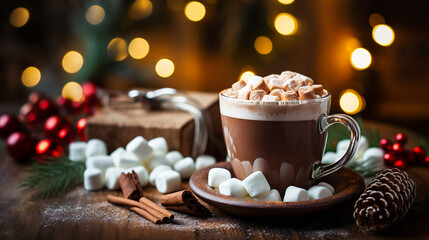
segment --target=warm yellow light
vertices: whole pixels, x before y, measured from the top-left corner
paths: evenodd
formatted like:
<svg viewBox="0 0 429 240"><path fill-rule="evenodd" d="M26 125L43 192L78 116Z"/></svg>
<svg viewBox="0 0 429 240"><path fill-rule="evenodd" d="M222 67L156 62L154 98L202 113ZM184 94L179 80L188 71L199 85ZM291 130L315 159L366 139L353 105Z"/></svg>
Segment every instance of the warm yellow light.
<svg viewBox="0 0 429 240"><path fill-rule="evenodd" d="M256 74L251 71L246 71L244 72L240 75L239 80L242 80L247 81L250 77L255 76L255 75Z"/></svg>
<svg viewBox="0 0 429 240"><path fill-rule="evenodd" d="M291 35L295 33L298 27L298 23L294 16L291 15L287 13L281 13L276 16L274 24L275 27L278 32L283 35Z"/></svg>
<svg viewBox="0 0 429 240"><path fill-rule="evenodd" d="M388 46L392 44L395 38L395 35L393 29L389 26L384 24L380 24L376 26L373 29L372 35L375 42L376 42L382 46Z"/></svg>
<svg viewBox="0 0 429 240"><path fill-rule="evenodd" d="M153 6L150 0L136 0L131 7L129 11L129 14L132 19L136 20L140 20L150 15L153 9Z"/></svg>
<svg viewBox="0 0 429 240"><path fill-rule="evenodd" d="M41 78L41 74L38 68L31 66L29 67L27 67L23 72L21 76L21 80L24 86L28 87L32 87L36 86L39 82Z"/></svg>
<svg viewBox="0 0 429 240"><path fill-rule="evenodd" d="M167 0L166 2L168 7L172 10L175 11L181 11L183 8L184 2L176 0Z"/></svg>
<svg viewBox="0 0 429 240"><path fill-rule="evenodd" d="M29 12L26 8L20 7L18 7L12 11L9 18L11 25L18 28L24 26L28 21L30 16Z"/></svg>
<svg viewBox="0 0 429 240"><path fill-rule="evenodd" d="M254 46L257 52L264 55L269 54L272 50L273 46L272 42L268 37L264 36L260 36L255 40L254 45Z"/></svg>
<svg viewBox="0 0 429 240"><path fill-rule="evenodd" d="M101 6L97 5L91 5L93 6L89 7L86 13L86 18L89 23L93 25L95 25L99 24L103 21L105 16L105 12L103 8Z"/></svg>
<svg viewBox="0 0 429 240"><path fill-rule="evenodd" d="M374 13L370 15L369 22L371 26L371 27L375 27L377 25L381 24L385 24L385 20L384 18L381 14L377 13Z"/></svg>
<svg viewBox="0 0 429 240"><path fill-rule="evenodd" d="M185 6L185 10L184 11L187 18L192 21L196 22L201 20L204 18L206 11L205 6L201 3L197 1L191 1Z"/></svg>
<svg viewBox="0 0 429 240"><path fill-rule="evenodd" d="M371 55L369 51L363 48L358 48L354 50L351 55L351 63L354 68L358 70L362 70L368 68L370 65L372 61L372 59Z"/></svg>
<svg viewBox="0 0 429 240"><path fill-rule="evenodd" d="M360 44L359 40L353 37L352 37L348 39L346 43L346 50L349 52L351 52L357 48L359 48L361 44Z"/></svg>
<svg viewBox="0 0 429 240"><path fill-rule="evenodd" d="M172 75L174 72L175 67L173 62L171 60L167 59L160 59L156 64L155 69L157 74L161 77L166 78Z"/></svg>
<svg viewBox="0 0 429 240"><path fill-rule="evenodd" d="M128 55L127 48L127 44L125 40L121 38L118 37L113 39L109 42L107 49L109 56L113 59L117 61L121 61L125 59Z"/></svg>
<svg viewBox="0 0 429 240"><path fill-rule="evenodd" d="M278 0L278 2L282 3L280 4L288 5L294 2L294 0Z"/></svg>
<svg viewBox="0 0 429 240"><path fill-rule="evenodd" d="M148 54L149 50L149 45L147 41L145 39L141 38L134 38L130 43L128 47L128 51L131 57L132 57L136 59L141 59L145 57Z"/></svg>
<svg viewBox="0 0 429 240"><path fill-rule="evenodd" d="M64 56L62 60L62 65L64 70L68 73L75 73L79 71L82 68L83 64L83 59L82 55L78 52L74 51L68 51Z"/></svg>
<svg viewBox="0 0 429 240"><path fill-rule="evenodd" d="M62 97L69 100L77 102L77 101L81 101L83 98L83 92L82 88L80 84L76 82L69 82L63 87L62 92Z"/></svg>
<svg viewBox="0 0 429 240"><path fill-rule="evenodd" d="M346 89L341 95L340 100L340 106L345 113L350 114L355 114L363 110L364 106L364 100L360 94L354 90L350 89Z"/></svg>

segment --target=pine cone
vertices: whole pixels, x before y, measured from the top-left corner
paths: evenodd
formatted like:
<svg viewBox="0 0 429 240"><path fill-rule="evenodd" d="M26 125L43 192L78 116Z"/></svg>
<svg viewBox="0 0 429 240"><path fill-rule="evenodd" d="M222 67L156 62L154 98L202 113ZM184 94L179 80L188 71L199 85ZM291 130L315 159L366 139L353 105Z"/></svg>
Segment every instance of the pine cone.
<svg viewBox="0 0 429 240"><path fill-rule="evenodd" d="M370 231L382 230L386 228L403 217L406 213L413 202L416 194L416 184L409 178L407 173L396 168L386 169L380 173L378 175L367 187L364 192L356 202L354 207L355 209L353 216L359 226L365 230Z"/></svg>

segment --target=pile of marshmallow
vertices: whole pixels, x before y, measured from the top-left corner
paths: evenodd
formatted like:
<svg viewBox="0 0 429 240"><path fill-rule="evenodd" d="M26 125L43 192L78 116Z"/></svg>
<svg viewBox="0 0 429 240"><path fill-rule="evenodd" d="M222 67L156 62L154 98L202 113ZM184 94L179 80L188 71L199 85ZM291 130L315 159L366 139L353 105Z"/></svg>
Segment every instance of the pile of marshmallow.
<svg viewBox="0 0 429 240"><path fill-rule="evenodd" d="M372 175L368 173L375 173L384 170L385 166L383 158L384 154L383 150L377 147L370 148L367 138L363 136L361 136L356 154L354 156L345 166L357 172L363 176ZM329 164L333 163L337 161L344 155L347 150L350 143L350 139L346 139L339 141L336 147L336 152L326 152L322 159L322 163Z"/></svg>
<svg viewBox="0 0 429 240"><path fill-rule="evenodd" d="M273 74L263 77L257 76L253 76L245 80L240 80L232 85L232 87L227 89L222 92L223 95L243 100L262 101L284 101L303 100L319 98L328 94L327 93L320 84L312 84L314 83L312 79L299 73L288 71L284 71L280 74Z"/></svg>
<svg viewBox="0 0 429 240"><path fill-rule="evenodd" d="M172 151L168 152L168 147L166 139L162 137L155 138L148 141L140 135L129 142L125 148L121 147L117 149L108 156L106 145L102 140L96 139L92 139L87 142L74 142L69 145L69 160L75 161L85 162L86 168L84 175L84 188L87 190L97 190L101 189L105 186L111 190L115 190L120 189L119 178L122 173L136 172L142 186L151 185L156 187L159 192L166 193L177 191L182 189L182 180L189 178L195 171L216 163L216 159L208 155L202 155L196 158L195 163L192 157L185 157L178 151Z"/></svg>
<svg viewBox="0 0 429 240"><path fill-rule="evenodd" d="M236 178L231 178L231 174L228 169L220 168L213 168L209 171L208 178L208 185L224 195L245 199L251 199L261 201L282 201L279 191L271 188L267 180L261 171L256 171L248 176L242 181ZM294 186L290 186L286 189L283 200L285 202L291 202L312 200L325 198L333 195L335 190L329 183L321 182L316 185L312 186L308 190Z"/></svg>

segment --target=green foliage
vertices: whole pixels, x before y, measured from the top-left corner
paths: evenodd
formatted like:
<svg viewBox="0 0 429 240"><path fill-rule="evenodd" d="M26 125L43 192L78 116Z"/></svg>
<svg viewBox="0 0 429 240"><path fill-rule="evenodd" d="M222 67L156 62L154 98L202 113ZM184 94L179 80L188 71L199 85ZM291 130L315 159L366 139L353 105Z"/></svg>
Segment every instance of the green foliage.
<svg viewBox="0 0 429 240"><path fill-rule="evenodd" d="M70 190L83 182L83 173L85 169L84 163L78 162L73 162L64 157L41 164L39 163L34 164L28 169L26 170L29 174L18 188L22 188L26 191L34 192L32 196L33 199L43 199L51 197Z"/></svg>

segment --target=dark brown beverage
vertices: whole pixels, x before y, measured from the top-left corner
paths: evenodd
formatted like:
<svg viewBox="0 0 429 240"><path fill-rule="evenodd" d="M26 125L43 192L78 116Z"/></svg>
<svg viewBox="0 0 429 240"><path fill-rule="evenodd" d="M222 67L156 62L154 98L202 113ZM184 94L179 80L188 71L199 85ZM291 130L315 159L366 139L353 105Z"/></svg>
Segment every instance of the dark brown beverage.
<svg viewBox="0 0 429 240"><path fill-rule="evenodd" d="M326 133L319 133L318 121L315 119L295 121L282 121L252 120L221 115L224 134L229 156L235 173L238 179L243 179L253 172L258 170L263 172L269 182L271 187L278 189L281 194L283 194L287 186L292 185L305 188L311 184L311 169L314 163L321 160L324 151L326 140Z"/></svg>

